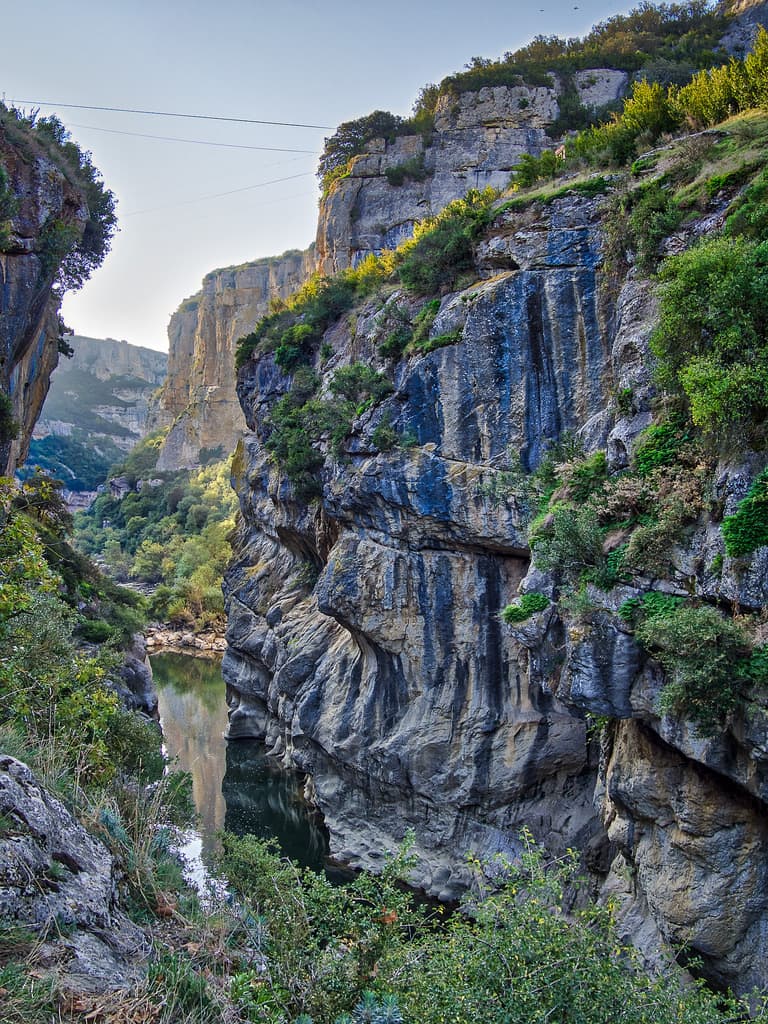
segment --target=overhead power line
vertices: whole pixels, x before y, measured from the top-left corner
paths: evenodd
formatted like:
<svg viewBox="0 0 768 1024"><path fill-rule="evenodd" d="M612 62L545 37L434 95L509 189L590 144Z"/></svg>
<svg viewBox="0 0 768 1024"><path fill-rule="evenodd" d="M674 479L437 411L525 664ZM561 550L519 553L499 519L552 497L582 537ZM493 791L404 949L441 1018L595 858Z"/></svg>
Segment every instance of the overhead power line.
<svg viewBox="0 0 768 1024"><path fill-rule="evenodd" d="M333 126L276 121L261 119L251 119L237 117L140 109L90 105L85 105L24 100L17 100L12 103L28 104L33 107L49 107L139 114L157 116L219 121L246 124L293 127L309 129L326 130L333 130Z"/></svg>
<svg viewBox="0 0 768 1024"><path fill-rule="evenodd" d="M294 175L282 177L219 193L206 195L170 204L127 213L123 215L124 218L197 203L211 199L216 199L275 184L293 180L303 177L312 176L312 172L304 172Z"/></svg>
<svg viewBox="0 0 768 1024"><path fill-rule="evenodd" d="M247 150L308 154L314 155L316 150L234 144L205 140L198 140L125 131L86 125L70 123L70 127L96 131L118 135L143 138L164 141Z"/></svg>

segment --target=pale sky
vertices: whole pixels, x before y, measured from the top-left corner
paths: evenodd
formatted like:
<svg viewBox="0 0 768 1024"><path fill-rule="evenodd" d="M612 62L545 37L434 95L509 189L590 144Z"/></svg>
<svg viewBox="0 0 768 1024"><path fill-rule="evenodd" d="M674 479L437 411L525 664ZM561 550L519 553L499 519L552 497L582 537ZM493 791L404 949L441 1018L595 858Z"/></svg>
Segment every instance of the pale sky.
<svg viewBox="0 0 768 1024"><path fill-rule="evenodd" d="M0 61L0 96L27 109L36 101L42 114L57 113L83 148L87 149L118 199L119 230L106 261L81 291L64 299L65 320L79 335L116 338L165 350L168 319L181 300L197 291L207 271L306 246L314 239L319 191L314 172L324 139L339 123L382 109L407 116L421 87L457 71L473 56L496 57L529 41L535 34L582 35L598 21L637 5L603 0L536 0L531 6L496 0L475 4L460 0L390 0L381 4L333 0L321 4L298 0L67 0L0 0L3 46ZM62 104L121 107L324 125L327 129L263 126L66 108ZM226 143L227 148L143 138L141 134ZM236 147L268 147L309 152L278 152Z"/></svg>

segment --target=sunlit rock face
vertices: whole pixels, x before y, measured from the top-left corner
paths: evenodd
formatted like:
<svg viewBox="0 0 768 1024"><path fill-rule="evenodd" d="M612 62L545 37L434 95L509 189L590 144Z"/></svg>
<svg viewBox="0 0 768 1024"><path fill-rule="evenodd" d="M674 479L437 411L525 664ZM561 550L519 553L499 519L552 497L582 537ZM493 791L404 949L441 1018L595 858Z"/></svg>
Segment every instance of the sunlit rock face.
<svg viewBox="0 0 768 1024"><path fill-rule="evenodd" d="M333 184L320 206L316 244L318 266L327 274L357 263L368 254L394 248L412 235L415 223L440 212L448 203L465 195L469 188L506 188L515 165L525 153L538 155L545 149L555 148L559 142L547 133L560 114L559 101L565 86L555 74L549 86L499 86L439 97L433 131L426 137L419 135L399 137L388 143L381 139L370 142L365 153L351 161L348 174ZM612 69L592 69L575 73L573 85L583 106L599 109L623 96L628 86L628 74ZM399 185L392 187L393 175L408 165L419 168L415 176L406 176Z"/></svg>
<svg viewBox="0 0 768 1024"><path fill-rule="evenodd" d="M17 439L0 439L0 474L9 475L24 462L33 430L48 390L50 376L58 361L60 293L53 289L58 263L46 249L46 226L57 223L68 225L75 237L83 233L88 215L83 195L69 182L61 168L35 143L13 141L0 127L0 164L4 169L16 201L16 210L10 219L4 241L0 242L0 391L10 397L12 416L19 426Z"/></svg>
<svg viewBox="0 0 768 1024"><path fill-rule="evenodd" d="M167 379L150 412L150 428L171 427L158 459L159 470L190 468L199 465L201 452L218 452L221 457L232 451L243 432L244 422L235 391L236 376L234 362L237 339L249 332L268 311L272 298L286 298L307 280L316 266L311 246L307 251L292 251L281 256L214 271L205 277L201 291L184 301L172 317L168 329L169 347Z"/></svg>
<svg viewBox="0 0 768 1024"><path fill-rule="evenodd" d="M389 374L395 391L375 407L361 412L340 454L333 456L322 438L321 496L308 504L298 496L265 450L270 410L292 384L269 353L254 354L239 373L238 389L248 429L233 466L243 515L226 584L229 646L224 661L232 736L264 736L277 755L309 773L308 792L326 817L333 855L376 868L409 827L415 830L419 882L441 896L455 895L466 883L465 852L515 854L523 825L553 853L578 848L599 892L618 898L620 930L653 960L664 942L685 943L712 979L743 990L765 981L767 911L762 866L768 853L765 817L768 716L757 702L718 739L704 740L685 722L658 714L661 672L640 649L615 611L638 591L628 586L588 594L596 608L585 618L560 603L515 627L500 623L500 610L528 590L554 597L558 580L530 565L524 502L508 475L516 464L534 470L550 443L572 431L589 452L604 449L612 467L626 466L641 431L649 424L654 390L648 340L658 320L653 290L633 272L621 280L603 270L602 201L573 193L548 204L502 214L477 249L478 280L465 290L443 296L430 336L454 335L458 341L392 364L378 354L384 310L374 302L326 332L333 355L314 366L325 386L336 369L360 360ZM709 600L726 593L753 609L766 603L763 551L738 566L726 558L716 583L709 570L719 530L705 512L673 555L676 576ZM714 486L731 512L760 467L750 459L720 466ZM376 426L386 421L406 443L382 452L370 439ZM621 416L612 398L620 389L632 389L633 410ZM389 299L414 313L423 302L399 293ZM601 734L591 724L605 716L618 721Z"/></svg>

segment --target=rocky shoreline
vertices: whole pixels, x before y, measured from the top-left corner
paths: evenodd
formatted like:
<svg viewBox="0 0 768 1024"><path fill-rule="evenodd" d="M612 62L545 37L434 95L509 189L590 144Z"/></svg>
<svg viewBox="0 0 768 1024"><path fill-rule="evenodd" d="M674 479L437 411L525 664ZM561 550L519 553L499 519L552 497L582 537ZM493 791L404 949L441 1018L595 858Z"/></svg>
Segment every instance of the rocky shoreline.
<svg viewBox="0 0 768 1024"><path fill-rule="evenodd" d="M152 623L145 630L146 647L149 654L157 653L168 650L172 651L176 650L195 655L204 656L212 656L218 653L223 653L226 648L226 640L224 634L213 630L206 630L198 634L188 629L176 629L166 624Z"/></svg>

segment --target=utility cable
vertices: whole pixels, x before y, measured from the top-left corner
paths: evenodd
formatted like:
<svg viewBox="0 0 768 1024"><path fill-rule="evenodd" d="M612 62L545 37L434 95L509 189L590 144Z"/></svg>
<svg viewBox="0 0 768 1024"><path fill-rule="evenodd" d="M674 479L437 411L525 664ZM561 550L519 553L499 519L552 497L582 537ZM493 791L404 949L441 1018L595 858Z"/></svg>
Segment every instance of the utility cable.
<svg viewBox="0 0 768 1024"><path fill-rule="evenodd" d="M141 133L117 130L93 126L78 124L70 122L70 127L119 135L164 141L247 150L309 154L315 154L316 150L286 148L282 147L272 147L237 144L204 140L197 140L175 137L170 137Z"/></svg>
<svg viewBox="0 0 768 1024"><path fill-rule="evenodd" d="M11 103L28 104L33 107L49 107L101 111L130 113L155 116L174 117L251 124L292 127L322 130L334 130L332 126L308 124L236 117L151 110L90 105L85 105L24 100L16 100Z"/></svg>
<svg viewBox="0 0 768 1024"><path fill-rule="evenodd" d="M303 172L297 174L254 184L220 193L206 195L162 206L131 212L123 215L124 218L197 203L211 199L216 199L275 184L308 176L313 176L313 172Z"/></svg>

